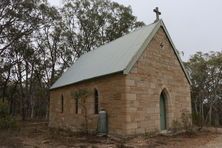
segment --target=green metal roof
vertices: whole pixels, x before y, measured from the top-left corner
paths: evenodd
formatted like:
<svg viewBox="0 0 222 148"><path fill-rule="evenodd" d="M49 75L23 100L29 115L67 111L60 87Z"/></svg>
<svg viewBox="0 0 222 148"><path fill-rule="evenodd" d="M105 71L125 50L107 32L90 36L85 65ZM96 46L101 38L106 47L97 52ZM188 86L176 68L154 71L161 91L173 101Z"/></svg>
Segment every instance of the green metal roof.
<svg viewBox="0 0 222 148"><path fill-rule="evenodd" d="M98 77L119 72L124 72L122 73L127 74L131 69L151 40L160 27L162 26L166 33L173 47L174 51L189 82L191 82L178 55L171 39L162 20L151 24L147 26L142 27L128 34L113 41L98 48L83 55L65 72L63 74L52 86L51 89L57 88L76 83L82 81Z"/></svg>

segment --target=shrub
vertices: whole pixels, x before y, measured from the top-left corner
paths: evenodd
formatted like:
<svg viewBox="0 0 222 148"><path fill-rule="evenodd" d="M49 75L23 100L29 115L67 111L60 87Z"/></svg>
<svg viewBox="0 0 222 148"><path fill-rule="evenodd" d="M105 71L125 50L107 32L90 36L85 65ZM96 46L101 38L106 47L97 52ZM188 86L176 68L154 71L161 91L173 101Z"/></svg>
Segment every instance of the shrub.
<svg viewBox="0 0 222 148"><path fill-rule="evenodd" d="M154 137L156 134L157 136L158 130L156 129L152 131L146 131L146 129L144 135L145 139L146 139Z"/></svg>
<svg viewBox="0 0 222 148"><path fill-rule="evenodd" d="M0 129L4 129L15 128L17 127L16 122L16 120L11 116L10 116L9 112L9 108L7 104L5 103L0 102Z"/></svg>
<svg viewBox="0 0 222 148"><path fill-rule="evenodd" d="M179 131L184 130L187 132L192 132L193 128L192 130L192 119L191 115L188 111L184 110L183 110L181 114L181 116L179 120L173 120L172 123L172 129L171 127L172 132L176 132L175 133Z"/></svg>
<svg viewBox="0 0 222 148"><path fill-rule="evenodd" d="M173 120L172 123L172 130L173 132L177 132L181 130L182 128L182 127L181 123L177 120Z"/></svg>
<svg viewBox="0 0 222 148"><path fill-rule="evenodd" d="M191 131L192 129L192 122L191 118L192 120L191 114L187 111L183 111L181 115L181 119L183 127L183 129L185 129L187 131Z"/></svg>
<svg viewBox="0 0 222 148"><path fill-rule="evenodd" d="M0 118L3 118L9 115L9 108L7 104L2 102L0 102Z"/></svg>
<svg viewBox="0 0 222 148"><path fill-rule="evenodd" d="M0 128L3 129L16 128L17 127L15 119L9 116L8 116L4 118L0 118Z"/></svg>
<svg viewBox="0 0 222 148"><path fill-rule="evenodd" d="M200 114L193 112L192 114L192 118L193 124L197 125L198 126L202 127L203 125L202 119Z"/></svg>

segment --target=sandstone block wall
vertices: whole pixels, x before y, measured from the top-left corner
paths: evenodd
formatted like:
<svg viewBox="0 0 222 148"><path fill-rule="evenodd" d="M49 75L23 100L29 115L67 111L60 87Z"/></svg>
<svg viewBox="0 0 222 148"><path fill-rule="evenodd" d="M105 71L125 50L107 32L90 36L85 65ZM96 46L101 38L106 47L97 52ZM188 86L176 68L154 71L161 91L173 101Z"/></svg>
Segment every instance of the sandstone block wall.
<svg viewBox="0 0 222 148"><path fill-rule="evenodd" d="M70 129L74 131L80 131L84 130L84 123L83 113L76 114L75 109L75 100L73 96L72 97L72 92L74 92L81 88L81 89L85 89L91 92L90 96L87 100L87 104L89 120L89 127L90 131L96 131L97 127L98 115L94 113L94 92L95 87L98 91L99 99L99 104L100 108L104 108L108 113L108 117L109 133L112 134L117 134L121 135L125 133L125 123L126 125L125 118L126 114L125 109L126 111L125 102L125 76L121 74L114 74L110 76L106 76L99 78L87 81L72 85L56 89L50 92L50 105L49 126L52 127L61 128L65 128ZM61 94L64 98L64 111L65 112L61 113Z"/></svg>
<svg viewBox="0 0 222 148"><path fill-rule="evenodd" d="M127 113L126 118L127 122L126 126L127 134L138 134L150 131L160 131L160 108L159 104L161 91L162 92L163 90L167 98L166 107L166 113L167 128L171 127L173 120L180 120L182 111L186 110L191 113L191 105L190 90L190 86L181 67L169 41L163 29L160 28L142 55L133 67L130 73L126 77L126 111ZM160 46L161 42L164 45L162 49Z"/></svg>

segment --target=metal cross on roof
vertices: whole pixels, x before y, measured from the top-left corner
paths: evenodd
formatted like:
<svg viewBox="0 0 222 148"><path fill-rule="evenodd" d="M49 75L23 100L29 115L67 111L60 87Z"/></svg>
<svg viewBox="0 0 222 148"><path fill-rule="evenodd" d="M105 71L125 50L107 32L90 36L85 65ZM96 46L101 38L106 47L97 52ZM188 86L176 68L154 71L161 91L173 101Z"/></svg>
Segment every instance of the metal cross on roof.
<svg viewBox="0 0 222 148"><path fill-rule="evenodd" d="M158 7L157 6L154 10L153 8L153 12L157 13L156 14L156 20L153 22L155 22L159 21L159 17L161 14L161 12L160 12Z"/></svg>

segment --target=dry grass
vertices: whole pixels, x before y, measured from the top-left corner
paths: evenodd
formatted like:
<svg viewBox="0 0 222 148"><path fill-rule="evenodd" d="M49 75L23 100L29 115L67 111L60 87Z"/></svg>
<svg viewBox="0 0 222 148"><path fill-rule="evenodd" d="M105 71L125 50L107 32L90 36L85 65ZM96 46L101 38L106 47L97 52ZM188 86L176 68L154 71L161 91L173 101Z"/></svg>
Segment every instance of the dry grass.
<svg viewBox="0 0 222 148"><path fill-rule="evenodd" d="M143 136L139 136L127 139L124 139L101 137L94 135L79 134L57 129L50 129L47 127L47 123L41 122L21 122L18 129L14 130L0 130L0 146L3 147L16 148L25 147L40 148L44 147L46 148L51 147L56 148L74 147L78 147L82 148L87 147L97 148L104 147L104 148L111 147L115 148L126 147L130 148L135 147L170 147L174 148L179 147L197 147L201 145L204 145L212 140L218 136L217 134L206 132L200 132L195 134L185 133L175 136L161 136L161 135L149 138Z"/></svg>

